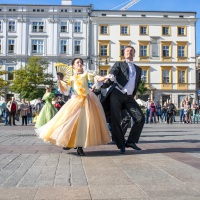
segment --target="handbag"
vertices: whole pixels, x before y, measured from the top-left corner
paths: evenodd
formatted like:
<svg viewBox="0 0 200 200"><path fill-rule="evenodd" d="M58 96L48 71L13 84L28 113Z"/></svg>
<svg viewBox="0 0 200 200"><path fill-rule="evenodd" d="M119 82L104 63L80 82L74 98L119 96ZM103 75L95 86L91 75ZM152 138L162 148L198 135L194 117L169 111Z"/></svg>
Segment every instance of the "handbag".
<svg viewBox="0 0 200 200"><path fill-rule="evenodd" d="M15 116L15 120L19 122L19 114L16 114Z"/></svg>

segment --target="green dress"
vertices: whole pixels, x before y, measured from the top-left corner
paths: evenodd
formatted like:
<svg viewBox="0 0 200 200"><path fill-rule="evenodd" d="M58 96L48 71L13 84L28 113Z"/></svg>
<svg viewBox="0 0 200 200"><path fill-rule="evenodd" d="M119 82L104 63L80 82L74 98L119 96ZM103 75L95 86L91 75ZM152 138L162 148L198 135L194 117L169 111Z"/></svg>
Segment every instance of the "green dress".
<svg viewBox="0 0 200 200"><path fill-rule="evenodd" d="M48 122L54 117L57 112L57 109L53 106L52 101L54 98L54 94L49 92L47 93L45 93L42 99L43 100L45 100L45 104L40 112L40 113L38 117L36 122L35 127L38 128L44 125Z"/></svg>

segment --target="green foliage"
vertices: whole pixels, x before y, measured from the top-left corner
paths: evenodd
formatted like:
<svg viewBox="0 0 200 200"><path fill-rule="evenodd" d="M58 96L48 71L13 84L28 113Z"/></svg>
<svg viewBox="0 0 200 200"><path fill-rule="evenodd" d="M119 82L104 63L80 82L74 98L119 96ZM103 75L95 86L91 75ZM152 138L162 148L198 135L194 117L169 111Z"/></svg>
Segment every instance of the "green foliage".
<svg viewBox="0 0 200 200"><path fill-rule="evenodd" d="M5 89L4 91L5 86L8 86L9 84L9 82L5 80L1 77L3 75L8 74L8 71L4 70L1 70L2 68L2 66L0 66L0 92L0 96L4 96L5 92Z"/></svg>
<svg viewBox="0 0 200 200"><path fill-rule="evenodd" d="M146 87L145 86L145 82L141 80L140 84L139 85L138 92L142 95L149 89Z"/></svg>
<svg viewBox="0 0 200 200"><path fill-rule="evenodd" d="M40 57L31 57L25 67L21 67L19 70L15 70L13 71L14 75L14 79L11 83L11 84L10 90L13 92L18 93L20 94L20 98L25 98L30 100L35 98L42 97L45 91L44 88L45 85L49 85L53 86L54 84L53 79L53 75L52 73L48 73L46 72L48 67L48 62Z"/></svg>

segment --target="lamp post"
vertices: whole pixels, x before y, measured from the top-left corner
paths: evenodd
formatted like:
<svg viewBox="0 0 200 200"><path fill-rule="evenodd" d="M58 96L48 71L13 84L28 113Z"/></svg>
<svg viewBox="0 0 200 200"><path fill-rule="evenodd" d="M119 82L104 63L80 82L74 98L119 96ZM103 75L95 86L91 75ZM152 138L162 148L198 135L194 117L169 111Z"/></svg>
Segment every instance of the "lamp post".
<svg viewBox="0 0 200 200"><path fill-rule="evenodd" d="M92 55L91 57L95 58L93 59L91 58L90 60L90 64L95 66L95 71L96 69L98 75L100 72L100 67L104 65L107 65L108 63L108 59L107 58L103 58L99 55Z"/></svg>

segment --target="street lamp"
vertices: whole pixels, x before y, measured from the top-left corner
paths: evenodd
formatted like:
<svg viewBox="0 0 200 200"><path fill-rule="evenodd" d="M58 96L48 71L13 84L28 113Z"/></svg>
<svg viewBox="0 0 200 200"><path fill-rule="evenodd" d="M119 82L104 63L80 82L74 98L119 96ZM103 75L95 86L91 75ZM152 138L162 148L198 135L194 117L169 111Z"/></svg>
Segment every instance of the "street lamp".
<svg viewBox="0 0 200 200"><path fill-rule="evenodd" d="M90 60L90 64L93 65L95 65L95 68L97 71L99 75L100 66L104 65L108 65L108 58L102 58L102 56L98 55L92 55L92 56L94 59L91 58Z"/></svg>

